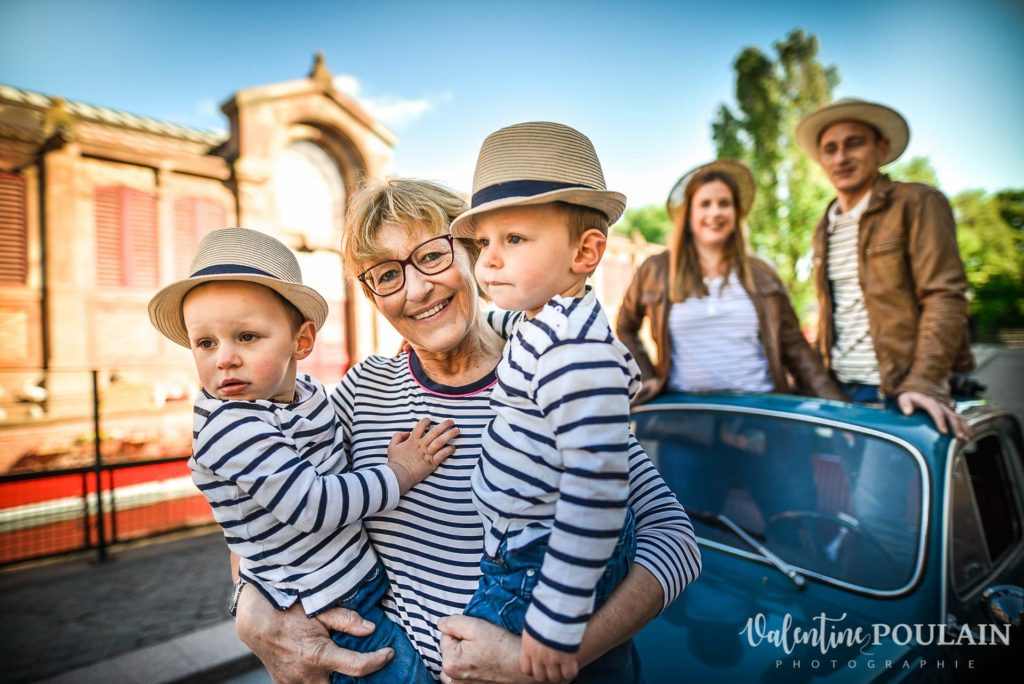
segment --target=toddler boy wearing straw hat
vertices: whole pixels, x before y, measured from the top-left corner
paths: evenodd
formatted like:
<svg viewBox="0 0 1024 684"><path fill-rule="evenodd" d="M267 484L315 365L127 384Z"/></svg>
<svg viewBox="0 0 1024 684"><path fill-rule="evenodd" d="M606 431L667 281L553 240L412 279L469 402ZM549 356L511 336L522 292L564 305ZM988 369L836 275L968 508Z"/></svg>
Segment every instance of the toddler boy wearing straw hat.
<svg viewBox="0 0 1024 684"><path fill-rule="evenodd" d="M475 170L471 208L451 223L453 236L476 238L482 250L475 268L476 279L500 309L522 312L497 369L498 381L490 400L496 415L484 434L481 457L472 476L473 495L485 529L481 582L464 612L522 634L520 668L540 681L562 681L590 675L611 682L633 682L639 677L635 652L629 643L612 650L579 673L576 656L589 618L627 574L636 548L634 519L628 507L628 458L640 448L629 429L629 401L640 386L640 370L627 349L614 336L592 288L585 283L604 255L608 227L617 220L626 205L623 194L607 191L601 166L590 139L570 127L550 122L529 122L501 129L484 140Z"/></svg>
<svg viewBox="0 0 1024 684"><path fill-rule="evenodd" d="M309 617L336 605L350 608L377 626L367 637L334 632L331 638L343 648L364 653L390 647L394 652L390 663L364 681L430 683L432 678L401 629L387 618L379 604L388 588L387 579L359 519L395 507L400 496L434 470L453 450L445 443L457 434L450 421L431 428L425 418L409 433L395 434L388 448L388 464L350 472L343 433L322 384L308 375L297 375L296 364L312 352L316 334L327 316L327 302L313 289L303 284L298 262L287 246L260 231L227 227L210 233L201 241L187 277L161 290L148 304L152 324L173 342L191 348L203 388L194 405L193 453L189 462L194 481L207 499L233 553L240 558L239 578L232 604L232 613L242 587L250 583L281 611L298 601ZM332 682L352 681L349 676L333 673Z"/></svg>

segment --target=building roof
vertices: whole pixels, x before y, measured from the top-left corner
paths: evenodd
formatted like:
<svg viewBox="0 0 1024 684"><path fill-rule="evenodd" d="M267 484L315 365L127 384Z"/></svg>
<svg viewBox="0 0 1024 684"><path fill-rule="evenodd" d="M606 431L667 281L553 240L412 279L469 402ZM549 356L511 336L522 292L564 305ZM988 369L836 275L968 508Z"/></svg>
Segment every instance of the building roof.
<svg viewBox="0 0 1024 684"><path fill-rule="evenodd" d="M97 122L215 146L224 142L228 137L226 133L206 130L160 120L107 107L98 106L74 100L63 99L63 103L66 110L80 120ZM60 96L51 97L38 92L0 84L0 101L12 102L43 110L49 110Z"/></svg>

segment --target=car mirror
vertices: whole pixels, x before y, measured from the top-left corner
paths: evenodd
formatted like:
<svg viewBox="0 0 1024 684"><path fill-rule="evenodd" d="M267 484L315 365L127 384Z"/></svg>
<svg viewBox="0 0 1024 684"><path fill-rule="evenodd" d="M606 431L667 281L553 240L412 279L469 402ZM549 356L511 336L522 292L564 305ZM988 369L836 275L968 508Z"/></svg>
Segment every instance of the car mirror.
<svg viewBox="0 0 1024 684"><path fill-rule="evenodd" d="M1022 614L1024 614L1024 589L1015 585L1000 585L987 588L982 596L983 602L986 606L989 614L998 624L1011 625L1016 628L1020 628L1022 623Z"/></svg>

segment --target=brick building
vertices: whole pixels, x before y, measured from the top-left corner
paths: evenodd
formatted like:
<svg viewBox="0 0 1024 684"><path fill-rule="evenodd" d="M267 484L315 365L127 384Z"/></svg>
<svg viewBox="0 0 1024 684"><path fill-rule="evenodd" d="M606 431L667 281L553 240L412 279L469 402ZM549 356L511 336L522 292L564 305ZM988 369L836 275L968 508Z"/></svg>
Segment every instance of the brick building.
<svg viewBox="0 0 1024 684"><path fill-rule="evenodd" d="M317 55L308 77L236 91L221 105L229 126L224 135L0 84L0 428L0 474L6 471L20 450L41 440L40 427L50 425L55 452L73 435L59 430L68 417L87 415L92 381L88 369L99 369L105 408L109 413L186 411L196 384L190 354L159 335L148 323L146 305L155 290L183 275L199 238L211 229L235 224L271 233L296 250L306 281L326 296L331 314L304 369L332 383L349 364L371 353L394 351L399 343L390 327L344 277L338 247L346 201L362 176L379 176L391 158L396 138L352 99L337 90L321 55ZM648 252L620 238L613 241L596 283L604 302L616 306L638 260Z"/></svg>

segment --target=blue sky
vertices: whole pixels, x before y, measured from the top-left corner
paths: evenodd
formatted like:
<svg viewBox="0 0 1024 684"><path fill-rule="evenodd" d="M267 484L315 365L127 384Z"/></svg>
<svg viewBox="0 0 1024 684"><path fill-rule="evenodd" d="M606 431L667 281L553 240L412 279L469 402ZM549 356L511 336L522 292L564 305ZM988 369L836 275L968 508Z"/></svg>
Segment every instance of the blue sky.
<svg viewBox="0 0 1024 684"><path fill-rule="evenodd" d="M679 173L713 156L709 123L719 104L733 102L733 61L743 47L754 44L767 52L795 26L819 36L822 62L838 66L841 78L836 97L858 96L888 103L907 115L913 132L908 154L930 157L947 192L1024 186L1024 3L1014 0L831 3L825 2L577 2L259 2L0 0L0 82L204 128L224 129L219 104L240 88L303 77L320 49L340 83L388 123L399 139L391 172L438 179L468 192L478 145L490 131L521 120L550 119L576 126L595 141L610 187L626 192L632 207L662 201Z"/></svg>

